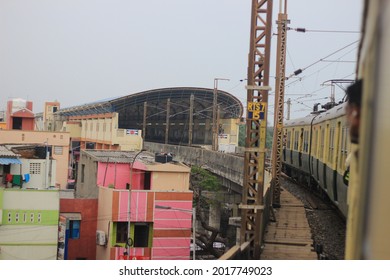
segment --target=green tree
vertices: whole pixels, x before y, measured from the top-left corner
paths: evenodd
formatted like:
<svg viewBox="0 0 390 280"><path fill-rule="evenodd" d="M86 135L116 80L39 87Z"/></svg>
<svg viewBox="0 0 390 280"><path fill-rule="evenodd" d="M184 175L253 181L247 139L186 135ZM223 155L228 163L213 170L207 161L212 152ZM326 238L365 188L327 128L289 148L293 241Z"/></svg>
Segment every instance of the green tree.
<svg viewBox="0 0 390 280"><path fill-rule="evenodd" d="M227 243L226 239L221 237L221 231L213 227L209 226L205 214L209 208L209 205L216 202L202 195L202 191L215 192L219 192L221 189L221 184L217 177L210 172L198 166L192 166L191 171L190 187L193 191L194 195L194 206L196 209L196 219L201 222L202 228L207 232L196 232L196 245L197 245L210 254L215 256L217 258L221 256L223 252L220 251L213 247L213 242L221 242L225 244Z"/></svg>

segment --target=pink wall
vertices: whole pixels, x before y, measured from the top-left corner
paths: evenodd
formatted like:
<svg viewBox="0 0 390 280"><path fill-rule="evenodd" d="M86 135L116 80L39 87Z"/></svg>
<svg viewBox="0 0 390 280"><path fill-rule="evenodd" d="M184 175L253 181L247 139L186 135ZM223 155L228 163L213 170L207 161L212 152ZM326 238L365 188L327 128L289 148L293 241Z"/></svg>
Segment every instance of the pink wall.
<svg viewBox="0 0 390 280"><path fill-rule="evenodd" d="M131 168L129 163L110 163L98 162L98 168L97 185L107 187L111 184L115 186L115 189L126 189L126 185L130 180L130 172ZM143 188L143 176L146 166L139 162L135 162L134 168L132 174L133 179L132 182L132 190L139 190Z"/></svg>
<svg viewBox="0 0 390 280"><path fill-rule="evenodd" d="M153 216L151 212L148 218L148 193L144 191L131 191L131 201L130 205L131 221L142 222L147 222L145 221L153 222ZM119 194L119 203L117 207L119 208L118 216L117 221L128 221L128 197L129 191L121 191Z"/></svg>
<svg viewBox="0 0 390 280"><path fill-rule="evenodd" d="M133 249L132 254L139 256L149 256L150 253L152 259L167 259L165 260L175 259L179 260L186 259L190 259L190 250L192 222L192 192L164 192L142 191L131 191L131 221L136 222L153 222L153 228L154 232L153 241L153 247L151 251L145 251L146 255L142 255L143 251L139 248ZM118 211L112 211L118 213L112 217L114 221L128 221L127 208L129 191L121 190L123 191L114 191L114 207L118 207ZM164 209L156 208L156 205L160 206L171 207L171 209ZM115 255L119 256L121 252L116 252Z"/></svg>

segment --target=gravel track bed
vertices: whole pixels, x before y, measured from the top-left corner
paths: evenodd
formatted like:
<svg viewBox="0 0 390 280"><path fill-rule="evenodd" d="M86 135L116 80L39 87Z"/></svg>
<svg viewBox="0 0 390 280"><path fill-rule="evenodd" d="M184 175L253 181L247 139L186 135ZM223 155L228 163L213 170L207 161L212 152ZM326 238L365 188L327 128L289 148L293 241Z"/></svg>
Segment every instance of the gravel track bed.
<svg viewBox="0 0 390 280"><path fill-rule="evenodd" d="M282 186L288 191L299 199L305 204L306 214L312 232L314 243L323 248L320 258L325 259L340 260L344 259L345 243L345 233L346 227L345 222L334 206L329 201L311 193L306 187L297 184L287 179L282 179Z"/></svg>

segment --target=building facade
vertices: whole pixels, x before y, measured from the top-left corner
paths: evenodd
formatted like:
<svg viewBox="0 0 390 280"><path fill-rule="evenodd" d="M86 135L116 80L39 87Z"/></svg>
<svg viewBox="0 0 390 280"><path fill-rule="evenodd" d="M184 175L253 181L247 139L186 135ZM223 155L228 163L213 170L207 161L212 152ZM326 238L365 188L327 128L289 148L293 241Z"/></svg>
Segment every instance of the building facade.
<svg viewBox="0 0 390 280"><path fill-rule="evenodd" d="M9 145L14 147L19 146L23 150L22 146L33 147L33 148L38 147L45 153L46 149L50 151L50 158L54 161L50 161L46 164L51 164L51 167L55 166L55 171L47 175L54 179L47 181L47 186L53 186L62 189L66 189L68 178L68 171L69 167L68 163L69 153L69 133L63 132L24 131L22 130L0 130L0 145ZM42 165L39 170L43 172L49 172L50 168L43 168L47 161L41 161ZM21 175L31 172L30 171L28 166L28 170L14 171ZM37 164L31 166L38 167L41 163L37 162ZM30 157L29 161L33 161L34 159ZM35 186L38 188L43 187L40 185Z"/></svg>
<svg viewBox="0 0 390 280"><path fill-rule="evenodd" d="M96 240L97 218L97 207L98 203L97 199L68 199L60 198L60 219L59 232L58 255L58 260L96 260Z"/></svg>
<svg viewBox="0 0 390 280"><path fill-rule="evenodd" d="M34 130L34 120L33 105L31 101L27 101L19 98L20 99L13 99L7 102L6 125L6 129L30 130Z"/></svg>
<svg viewBox="0 0 390 280"><path fill-rule="evenodd" d="M93 198L98 198L98 205L96 238L97 242L96 259L121 259L130 257L134 259L190 259L190 250L192 222L192 193L189 189L190 168L178 162L156 162L156 157L145 152L141 153L116 151L91 151L87 150L81 152L79 175L79 181L76 186L76 197Z"/></svg>
<svg viewBox="0 0 390 280"><path fill-rule="evenodd" d="M29 260L39 260L56 259L57 251L57 241L59 210L59 190L54 188L44 188L43 182L48 178L38 165L42 163L37 160L31 160L24 158L3 146L0 146L0 255L0 259L9 260L16 260L20 259ZM55 167L51 170L53 178L55 178Z"/></svg>

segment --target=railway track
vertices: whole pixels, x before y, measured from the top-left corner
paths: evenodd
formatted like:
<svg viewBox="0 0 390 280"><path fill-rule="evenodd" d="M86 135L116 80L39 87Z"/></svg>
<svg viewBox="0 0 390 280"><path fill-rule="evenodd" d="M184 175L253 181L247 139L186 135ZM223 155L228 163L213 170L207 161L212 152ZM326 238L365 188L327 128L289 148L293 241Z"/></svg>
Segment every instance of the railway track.
<svg viewBox="0 0 390 280"><path fill-rule="evenodd" d="M282 184L285 189L300 200L301 200L304 205L307 219L309 223L312 233L312 237L314 241L314 246L322 259L344 259L345 241L345 220L338 209L333 204L324 194L319 194L283 174L282 179Z"/></svg>

